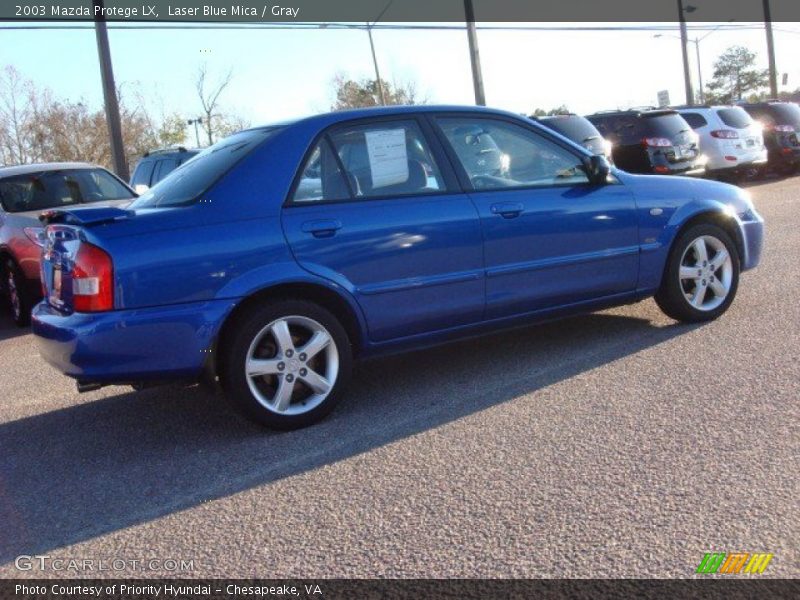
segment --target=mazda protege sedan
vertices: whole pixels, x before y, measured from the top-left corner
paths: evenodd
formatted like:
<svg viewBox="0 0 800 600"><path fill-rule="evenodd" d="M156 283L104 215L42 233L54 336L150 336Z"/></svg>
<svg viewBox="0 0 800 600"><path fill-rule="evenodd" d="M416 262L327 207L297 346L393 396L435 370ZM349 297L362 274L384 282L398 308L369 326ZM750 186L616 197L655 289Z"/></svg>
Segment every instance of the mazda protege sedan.
<svg viewBox="0 0 800 600"><path fill-rule="evenodd" d="M45 300L34 309L33 326L43 357L85 390L112 383L145 384L162 380L202 380L208 374L248 416L272 428L295 428L315 422L331 411L342 396L354 359L431 345L464 336L655 297L661 309L677 320L695 322L718 318L733 302L741 271L757 266L761 254L763 222L745 191L731 185L679 177L636 176L609 167L606 160L522 116L484 108L418 106L338 112L240 132L203 151L126 208L56 209L42 216L46 226L43 265Z"/></svg>

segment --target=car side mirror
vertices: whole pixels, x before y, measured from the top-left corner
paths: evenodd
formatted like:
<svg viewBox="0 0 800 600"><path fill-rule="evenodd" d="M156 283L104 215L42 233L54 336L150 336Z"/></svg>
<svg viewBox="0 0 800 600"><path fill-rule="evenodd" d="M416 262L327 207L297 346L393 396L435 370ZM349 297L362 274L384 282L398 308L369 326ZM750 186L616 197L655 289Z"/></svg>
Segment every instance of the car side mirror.
<svg viewBox="0 0 800 600"><path fill-rule="evenodd" d="M597 185L601 185L606 183L610 170L610 165L605 156L599 155L593 155L584 159L584 169L589 179L590 183Z"/></svg>

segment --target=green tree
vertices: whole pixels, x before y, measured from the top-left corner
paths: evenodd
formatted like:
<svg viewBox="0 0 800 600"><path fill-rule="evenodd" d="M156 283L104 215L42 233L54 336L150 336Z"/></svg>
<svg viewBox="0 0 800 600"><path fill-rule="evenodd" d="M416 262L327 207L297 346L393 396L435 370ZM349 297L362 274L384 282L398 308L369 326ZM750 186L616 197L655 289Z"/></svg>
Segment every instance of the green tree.
<svg viewBox="0 0 800 600"><path fill-rule="evenodd" d="M731 103L741 99L750 94L757 93L768 84L768 71L764 69L759 69L755 67L757 54L742 46L732 46L721 55L714 64L714 71L712 80L707 87L706 98L709 103Z"/></svg>
<svg viewBox="0 0 800 600"><path fill-rule="evenodd" d="M371 79L367 78L356 81L348 78L343 74L339 73L333 79L332 83L334 90L334 100L330 110L343 110L347 109L377 106L381 106L380 92L377 79ZM419 96L414 83L391 83L385 80L380 79L387 105L404 105L425 104L427 99Z"/></svg>
<svg viewBox="0 0 800 600"><path fill-rule="evenodd" d="M563 104L559 106L546 111L546 110L540 108L536 108L531 114L531 116L536 117L552 116L566 114L570 114L570 111L566 105Z"/></svg>

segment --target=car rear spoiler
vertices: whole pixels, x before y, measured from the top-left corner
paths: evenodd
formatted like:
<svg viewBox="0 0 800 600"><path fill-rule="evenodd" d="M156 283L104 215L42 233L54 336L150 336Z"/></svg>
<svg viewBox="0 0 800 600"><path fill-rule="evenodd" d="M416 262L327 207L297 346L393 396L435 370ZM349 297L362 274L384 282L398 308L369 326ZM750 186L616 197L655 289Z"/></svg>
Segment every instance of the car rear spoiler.
<svg viewBox="0 0 800 600"><path fill-rule="evenodd" d="M133 217L136 212L115 207L100 207L88 207L71 210L57 209L53 209L42 212L39 216L39 220L45 225L52 224L64 224L82 226L91 226L116 221Z"/></svg>

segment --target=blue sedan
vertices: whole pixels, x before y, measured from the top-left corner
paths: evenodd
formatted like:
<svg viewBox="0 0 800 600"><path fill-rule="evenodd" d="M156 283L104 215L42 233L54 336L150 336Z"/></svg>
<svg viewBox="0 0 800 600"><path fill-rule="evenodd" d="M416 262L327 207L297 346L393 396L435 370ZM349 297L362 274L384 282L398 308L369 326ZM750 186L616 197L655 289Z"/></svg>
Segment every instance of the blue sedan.
<svg viewBox="0 0 800 600"><path fill-rule="evenodd" d="M46 299L34 309L33 326L43 357L85 390L108 384L145 384L166 380L198 380L210 376L243 412L269 427L292 428L308 425L328 414L341 399L354 359L432 345L465 336L654 297L666 314L683 322L714 320L728 309L736 294L740 273L759 264L764 224L745 191L727 184L678 177L636 176L610 167L604 159L526 118L488 108L420 106L371 109L327 114L240 132L203 151L126 208L55 209L41 217L48 224L42 266Z"/></svg>

